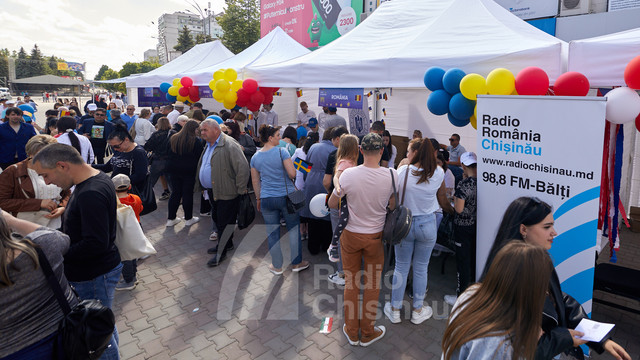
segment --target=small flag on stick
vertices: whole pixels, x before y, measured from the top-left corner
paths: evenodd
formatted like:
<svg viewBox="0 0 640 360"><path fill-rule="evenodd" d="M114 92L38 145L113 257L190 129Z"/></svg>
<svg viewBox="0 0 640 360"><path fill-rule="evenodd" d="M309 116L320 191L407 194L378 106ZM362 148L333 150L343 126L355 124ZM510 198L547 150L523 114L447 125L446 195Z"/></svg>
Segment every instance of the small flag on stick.
<svg viewBox="0 0 640 360"><path fill-rule="evenodd" d="M330 333L332 328L333 318L331 317L326 317L324 318L323 318L321 327L320 329L320 333L322 333L326 334Z"/></svg>
<svg viewBox="0 0 640 360"><path fill-rule="evenodd" d="M302 97L303 93L302 89L297 89L299 90L296 90L297 97Z"/></svg>
<svg viewBox="0 0 640 360"><path fill-rule="evenodd" d="M299 158L297 158L294 163L294 167L297 168L295 169L304 173L309 173L312 167L312 163L310 163L306 161Z"/></svg>

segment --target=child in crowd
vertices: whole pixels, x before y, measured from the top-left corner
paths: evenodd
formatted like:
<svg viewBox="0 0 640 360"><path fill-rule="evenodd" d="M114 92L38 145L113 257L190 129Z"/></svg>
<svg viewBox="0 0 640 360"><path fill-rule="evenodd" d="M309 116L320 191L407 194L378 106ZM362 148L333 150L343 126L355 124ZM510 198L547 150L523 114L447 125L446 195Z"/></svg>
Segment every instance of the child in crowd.
<svg viewBox="0 0 640 360"><path fill-rule="evenodd" d="M136 195L128 193L131 188L130 178L124 174L118 174L112 178L112 180L116 189L116 195L120 203L131 206L139 223L140 221L140 214L143 209L142 200ZM122 262L123 264L122 273L123 277L116 286L116 290L131 290L135 288L138 282L136 277L137 269L137 259L127 260Z"/></svg>
<svg viewBox="0 0 640 360"><path fill-rule="evenodd" d="M336 163L335 174L333 180L334 187L337 194L341 194L341 188L339 183L339 179L344 170L356 166L359 153L359 148L358 139L355 135L345 134L340 137L340 141L336 156ZM337 262L340 260L339 253L339 240L342 233L347 224L349 216L346 197L342 197L339 208L339 220L333 235L331 245L327 251L330 262Z"/></svg>

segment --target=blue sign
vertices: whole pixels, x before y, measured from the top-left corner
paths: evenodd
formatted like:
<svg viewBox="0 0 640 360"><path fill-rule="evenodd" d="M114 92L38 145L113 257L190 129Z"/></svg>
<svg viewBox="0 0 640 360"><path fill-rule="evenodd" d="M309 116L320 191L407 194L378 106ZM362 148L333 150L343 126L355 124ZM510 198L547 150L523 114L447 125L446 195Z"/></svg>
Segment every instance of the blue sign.
<svg viewBox="0 0 640 360"><path fill-rule="evenodd" d="M199 86L198 89L200 98L213 98L213 94L212 96L213 91L207 86Z"/></svg>
<svg viewBox="0 0 640 360"><path fill-rule="evenodd" d="M167 105L171 103L167 100L165 94L161 92L157 86L152 88L138 88L138 107L149 107Z"/></svg>
<svg viewBox="0 0 640 360"><path fill-rule="evenodd" d="M349 108L358 109L362 109L363 106L362 101L364 89L362 88L319 88L319 97L318 104L319 106Z"/></svg>

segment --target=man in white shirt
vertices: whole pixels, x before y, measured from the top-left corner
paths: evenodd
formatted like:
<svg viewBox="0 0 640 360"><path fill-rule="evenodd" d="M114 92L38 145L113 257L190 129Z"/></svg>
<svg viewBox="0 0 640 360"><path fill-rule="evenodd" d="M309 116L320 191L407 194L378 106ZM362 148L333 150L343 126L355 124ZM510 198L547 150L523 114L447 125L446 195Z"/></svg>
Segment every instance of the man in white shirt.
<svg viewBox="0 0 640 360"><path fill-rule="evenodd" d="M176 101L174 104L174 110L170 112L167 116L168 120L169 120L172 127L177 122L178 116L182 114L184 111L184 107L185 107L184 103L180 101Z"/></svg>
<svg viewBox="0 0 640 360"><path fill-rule="evenodd" d="M115 100L114 101L118 110L119 108L122 111L124 111L124 104L122 100L121 101L120 96L117 95Z"/></svg>
<svg viewBox="0 0 640 360"><path fill-rule="evenodd" d="M309 119L314 118L316 118L316 113L308 109L308 104L304 101L300 102L300 107L302 111L297 115L297 120L298 126L303 126L308 129L308 123Z"/></svg>
<svg viewBox="0 0 640 360"><path fill-rule="evenodd" d="M263 105L263 108L258 117L258 121L257 126L258 126L257 131L258 132L262 124L270 125L275 127L278 126L278 115L273 109L273 103Z"/></svg>

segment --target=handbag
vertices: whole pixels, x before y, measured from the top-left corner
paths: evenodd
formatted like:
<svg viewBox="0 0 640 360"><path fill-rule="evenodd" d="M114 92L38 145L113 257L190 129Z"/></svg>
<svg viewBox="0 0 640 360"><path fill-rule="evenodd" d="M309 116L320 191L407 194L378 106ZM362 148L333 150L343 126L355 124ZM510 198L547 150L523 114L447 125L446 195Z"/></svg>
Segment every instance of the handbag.
<svg viewBox="0 0 640 360"><path fill-rule="evenodd" d="M57 279L54 274L50 264L41 248L36 247L40 265L50 286L65 316L61 321L58 328L58 333L66 359L75 360L98 359L109 346L115 327L115 318L111 309L102 305L100 301L94 299L81 301L72 310Z"/></svg>
<svg viewBox="0 0 640 360"><path fill-rule="evenodd" d="M139 223L131 206L123 204L118 200L117 217L117 223L115 243L119 251L120 255L122 261L137 259L146 255L156 254L157 252L151 243L145 235Z"/></svg>
<svg viewBox="0 0 640 360"><path fill-rule="evenodd" d="M255 209L251 200L250 196L248 194L240 195L240 201L238 214L237 219L238 228L242 229L246 228L251 225L255 218Z"/></svg>
<svg viewBox="0 0 640 360"><path fill-rule="evenodd" d="M453 233L454 233L454 228L453 224L455 215L451 214L445 212L437 230L437 238L436 243L445 247L452 251L456 250Z"/></svg>
<svg viewBox="0 0 640 360"><path fill-rule="evenodd" d="M148 214L156 210L157 208L157 204L155 194L153 188L153 184L150 184L150 177L148 173L145 177L144 184L142 188L137 187L132 184L130 192L140 197L143 206L143 210L141 211L140 216ZM129 177L131 177L133 164L131 164Z"/></svg>
<svg viewBox="0 0 640 360"><path fill-rule="evenodd" d="M396 207L392 210L387 209L387 213L383 230L383 235L382 239L384 243L391 245L397 245L408 235L412 224L412 217L411 210L404 206L399 201L392 169L389 169L391 175ZM409 166L407 169L407 174L405 178L405 190L409 170L410 172ZM406 190L403 193L403 197L402 201L403 203Z"/></svg>
<svg viewBox="0 0 640 360"><path fill-rule="evenodd" d="M305 205L305 195L303 191L296 188L294 183L293 185L296 190L291 193L288 192L288 187L287 180L288 176L285 169L283 164L283 170L285 177L284 176L285 188L287 193L286 197L287 209L290 214L296 213L302 209ZM279 148L279 152L282 162L284 161L281 150Z"/></svg>

